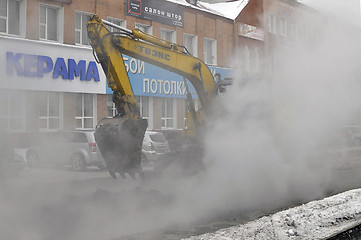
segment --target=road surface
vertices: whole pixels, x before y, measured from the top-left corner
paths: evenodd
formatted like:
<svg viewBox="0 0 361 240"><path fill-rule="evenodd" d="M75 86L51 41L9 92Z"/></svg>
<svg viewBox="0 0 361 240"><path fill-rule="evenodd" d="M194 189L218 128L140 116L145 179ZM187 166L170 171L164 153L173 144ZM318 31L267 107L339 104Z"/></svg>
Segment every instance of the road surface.
<svg viewBox="0 0 361 240"><path fill-rule="evenodd" d="M193 198L179 199L181 189L189 183L185 180L177 181L169 177L161 181L149 172L144 179L112 179L106 171L101 171L96 168L90 168L82 172L77 172L67 168L59 168L47 166L43 166L39 168L26 169L17 176L8 179L6 191L1 192L0 203L0 239L36 240L41 239L76 239L143 240L173 240L215 231L219 229L244 223L302 203L297 201L290 202L286 205L274 207L265 206L255 209L232 209L222 208L217 211L206 213L198 210L199 203L193 202L185 202ZM351 178L349 174L342 173L337 176L337 185L330 194L361 186L361 179Z"/></svg>

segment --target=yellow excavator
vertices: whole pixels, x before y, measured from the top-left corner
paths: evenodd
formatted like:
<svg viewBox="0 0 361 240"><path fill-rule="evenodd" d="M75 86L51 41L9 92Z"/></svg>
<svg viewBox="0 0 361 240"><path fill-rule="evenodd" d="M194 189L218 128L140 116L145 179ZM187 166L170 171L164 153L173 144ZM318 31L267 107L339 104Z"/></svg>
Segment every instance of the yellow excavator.
<svg viewBox="0 0 361 240"><path fill-rule="evenodd" d="M113 101L118 112L114 118L101 120L98 125L95 134L96 141L105 161L110 175L115 178L117 171L122 177L126 173L134 177L135 173L141 173L141 157L142 143L147 125L147 121L141 117L138 103L135 97L122 55L124 54L152 64L183 76L184 82L187 92L187 100L189 111L187 118L188 126L186 134L196 139L200 134L200 130L204 123L204 119L209 111L214 96L227 85L231 84L231 80L221 80L219 75L215 79L206 64L199 59L189 54L185 47L170 42L145 33L138 29L131 30L101 19L98 15L93 15L87 24L88 34L95 58L101 65L107 77L107 82L113 93ZM193 100L188 88L187 79L194 87L201 105L200 110L196 111ZM118 32L111 32L106 25L117 28Z"/></svg>

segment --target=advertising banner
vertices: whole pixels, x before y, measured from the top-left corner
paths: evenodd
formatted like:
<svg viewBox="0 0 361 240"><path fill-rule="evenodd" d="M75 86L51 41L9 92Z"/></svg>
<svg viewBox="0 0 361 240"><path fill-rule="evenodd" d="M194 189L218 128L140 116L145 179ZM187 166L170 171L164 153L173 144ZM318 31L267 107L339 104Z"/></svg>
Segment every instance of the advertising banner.
<svg viewBox="0 0 361 240"><path fill-rule="evenodd" d="M177 74L164 69L128 56L124 55L123 56L134 93L138 96L152 96L157 97L180 98L186 98L186 88L184 82L183 77ZM217 73L221 74L221 78L230 77L232 73L231 69L215 67L210 66L210 71L211 69L213 75ZM188 85L191 93L194 98L197 98L195 89L188 80ZM112 90L107 86L106 91L107 94L112 94Z"/></svg>
<svg viewBox="0 0 361 240"><path fill-rule="evenodd" d="M100 65L96 63L91 48L87 46L81 47L61 44L59 43L51 43L36 41L13 38L0 37L0 44L2 47L0 51L0 89L32 90L43 91L70 92L95 93L105 93L106 79Z"/></svg>
<svg viewBox="0 0 361 240"><path fill-rule="evenodd" d="M161 0L126 0L126 14L135 17L154 21L174 26L183 27L184 23L184 14L183 9L175 4Z"/></svg>

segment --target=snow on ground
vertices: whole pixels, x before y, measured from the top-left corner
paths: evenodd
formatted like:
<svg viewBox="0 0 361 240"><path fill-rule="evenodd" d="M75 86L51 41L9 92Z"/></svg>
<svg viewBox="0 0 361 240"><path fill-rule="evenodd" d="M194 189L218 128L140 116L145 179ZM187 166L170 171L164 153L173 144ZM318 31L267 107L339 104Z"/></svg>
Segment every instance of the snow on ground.
<svg viewBox="0 0 361 240"><path fill-rule="evenodd" d="M209 233L198 236L194 236L184 240L221 240L244 239L258 239L262 240L269 239L285 240L292 239L326 239L336 234L361 223L361 189L355 189L317 201L313 201L293 208L276 213L270 216L266 216L254 221L241 225L219 230L213 233Z"/></svg>

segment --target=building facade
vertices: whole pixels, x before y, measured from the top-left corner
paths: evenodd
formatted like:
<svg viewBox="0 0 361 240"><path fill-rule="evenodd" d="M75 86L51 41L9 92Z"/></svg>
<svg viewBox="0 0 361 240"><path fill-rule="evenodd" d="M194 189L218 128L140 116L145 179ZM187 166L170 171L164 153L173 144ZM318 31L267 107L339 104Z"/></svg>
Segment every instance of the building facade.
<svg viewBox="0 0 361 240"><path fill-rule="evenodd" d="M108 86L102 69L96 62L88 40L86 25L92 14L97 14L102 18L129 29L138 28L157 37L185 46L190 53L204 61L214 73L219 73L224 77L230 76L233 68L245 73L265 74L272 77L277 71L278 58L272 50L286 42L312 42L322 21L310 28L300 25L294 20L299 12L306 12L316 16L310 9L292 0L245 0L211 3L181 0L142 0L142 8L136 6L141 1L123 0L77 1L67 0L2 0L0 8L0 124L2 128L17 131L37 131L87 129L94 129L101 118L114 116L116 111L112 102L112 93ZM125 62L135 94L140 104L142 117L148 119L149 129L186 129L185 117L187 110L183 78L175 74L142 61L124 55Z"/></svg>
<svg viewBox="0 0 361 240"><path fill-rule="evenodd" d="M235 48L242 44L238 34L234 17L225 16L205 6L191 4L185 1L142 1L143 15L136 14L136 9L128 11L133 2L129 0L75 1L69 0L2 0L0 8L0 100L0 121L1 127L15 131L37 131L87 129L94 129L98 121L105 117L113 116L115 111L110 90L107 86L105 76L99 64L96 63L88 41L86 25L92 14L98 14L101 18L130 29L139 28L148 33L187 47L188 51L205 62L214 73L218 72L224 77L229 75ZM142 116L148 120L150 129L185 129L185 114L187 110L185 99L185 91L182 78L177 75L130 57L124 56L134 91L140 104ZM254 11L251 7L247 6L236 15L252 15ZM155 15L159 10L171 15L165 20ZM248 19L245 23L258 26Z"/></svg>

